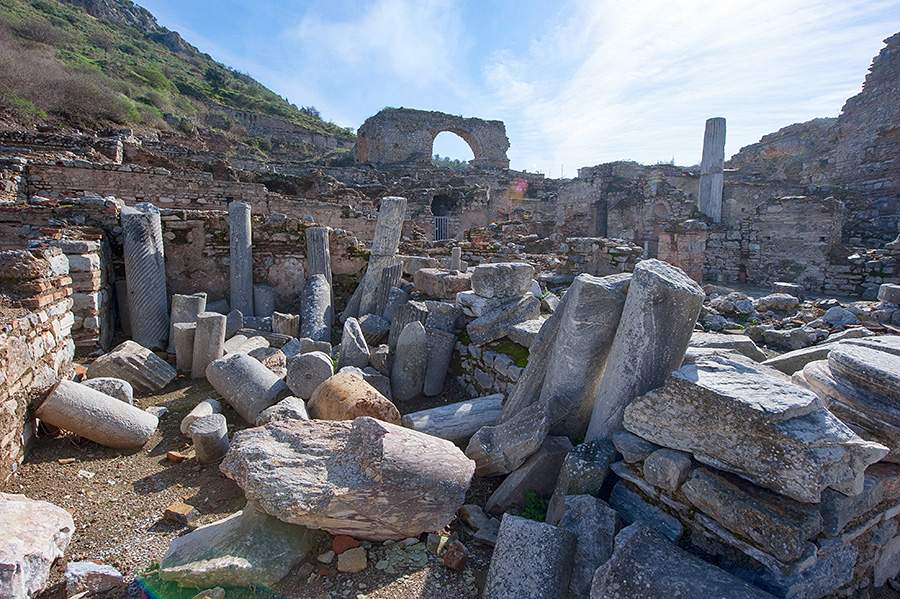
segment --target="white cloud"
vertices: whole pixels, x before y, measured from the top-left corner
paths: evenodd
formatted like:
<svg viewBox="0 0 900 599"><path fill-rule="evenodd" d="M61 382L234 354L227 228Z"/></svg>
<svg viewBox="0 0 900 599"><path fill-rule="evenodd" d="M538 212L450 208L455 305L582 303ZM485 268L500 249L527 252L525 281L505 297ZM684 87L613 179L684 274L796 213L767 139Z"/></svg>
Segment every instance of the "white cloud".
<svg viewBox="0 0 900 599"><path fill-rule="evenodd" d="M679 163L692 164L699 160L704 120L712 115L728 117L728 154L769 132L797 121L837 114L844 100L858 91L869 63L881 46L881 40L895 31L900 5L895 1L832 2L825 0L740 0L712 2L649 0L626 3L615 0L580 0L522 54L498 50L485 65L482 74L490 92L486 101L496 117L505 119L511 141L510 156L516 168L537 168L557 176L562 163L569 177L577 167L617 159L635 159L646 163L675 157Z"/></svg>

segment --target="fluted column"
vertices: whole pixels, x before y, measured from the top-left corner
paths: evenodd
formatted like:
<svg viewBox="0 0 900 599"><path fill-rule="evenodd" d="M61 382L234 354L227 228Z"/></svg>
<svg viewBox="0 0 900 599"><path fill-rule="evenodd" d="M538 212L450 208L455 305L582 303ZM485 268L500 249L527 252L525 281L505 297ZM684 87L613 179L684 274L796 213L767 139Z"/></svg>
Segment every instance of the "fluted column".
<svg viewBox="0 0 900 599"><path fill-rule="evenodd" d="M716 117L706 121L700 173L700 179L698 199L698 209L716 223L721 221L723 186L724 180L723 176L724 152L726 133L726 118Z"/></svg>
<svg viewBox="0 0 900 599"><path fill-rule="evenodd" d="M128 301L132 338L135 342L148 349L166 349L169 330L168 300L160 214L159 209L148 203L139 203L134 208L124 207L121 214L123 234L123 247Z"/></svg>
<svg viewBox="0 0 900 599"><path fill-rule="evenodd" d="M367 270L360 284L362 288L360 299L359 315L374 313L377 307L377 292L381 279L381 271L386 267L394 263L394 258L397 252L401 235L407 200L401 197L385 197L381 201Z"/></svg>
<svg viewBox="0 0 900 599"><path fill-rule="evenodd" d="M324 274L329 283L332 284L332 277L329 236L329 229L326 227L313 227L306 229L306 237L307 259L310 276L317 274Z"/></svg>

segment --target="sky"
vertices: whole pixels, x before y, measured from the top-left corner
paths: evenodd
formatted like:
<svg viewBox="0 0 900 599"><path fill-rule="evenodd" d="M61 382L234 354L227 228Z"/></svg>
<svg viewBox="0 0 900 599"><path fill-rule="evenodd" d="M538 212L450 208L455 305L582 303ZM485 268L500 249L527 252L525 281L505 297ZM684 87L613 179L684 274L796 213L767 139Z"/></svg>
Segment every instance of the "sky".
<svg viewBox="0 0 900 599"><path fill-rule="evenodd" d="M859 92L868 67L887 37L900 30L900 0L554 0L251 0L136 0L165 25L224 64L247 73L297 105L317 107L324 118L354 129L385 106L416 108L505 121L512 168L554 176L574 177L578 168L615 160L691 165L699 163L705 119L715 116L727 118L726 156L784 126L822 116L838 116L845 99ZM435 153L456 158L471 159L471 150L455 135L443 132L435 141Z"/></svg>

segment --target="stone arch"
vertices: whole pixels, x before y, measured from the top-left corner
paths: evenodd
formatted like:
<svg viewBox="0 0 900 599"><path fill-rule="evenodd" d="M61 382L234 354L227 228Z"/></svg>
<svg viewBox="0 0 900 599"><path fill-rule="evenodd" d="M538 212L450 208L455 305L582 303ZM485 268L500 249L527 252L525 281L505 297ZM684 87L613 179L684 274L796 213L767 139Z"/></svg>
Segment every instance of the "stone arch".
<svg viewBox="0 0 900 599"><path fill-rule="evenodd" d="M435 194L432 199L430 205L431 212L433 216L449 216L457 207L457 198L447 194Z"/></svg>
<svg viewBox="0 0 900 599"><path fill-rule="evenodd" d="M460 129L452 128L442 129L434 130L431 139L431 154L433 157L434 151L434 143L439 135L442 133L450 133L455 135L464 141L472 152L473 157L472 162L478 159L481 153L476 139L469 133Z"/></svg>

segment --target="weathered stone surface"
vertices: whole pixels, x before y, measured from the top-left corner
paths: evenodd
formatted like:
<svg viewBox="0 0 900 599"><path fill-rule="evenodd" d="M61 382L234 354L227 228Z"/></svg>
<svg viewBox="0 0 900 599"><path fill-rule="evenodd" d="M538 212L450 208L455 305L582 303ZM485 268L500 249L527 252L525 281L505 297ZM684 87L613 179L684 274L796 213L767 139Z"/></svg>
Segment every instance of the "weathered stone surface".
<svg viewBox="0 0 900 599"><path fill-rule="evenodd" d="M211 398L200 401L183 419L180 424L179 429L181 433L186 436L190 436L190 428L192 423L199 418L210 415L221 413L222 406L218 400Z"/></svg>
<svg viewBox="0 0 900 599"><path fill-rule="evenodd" d="M496 423L501 414L503 398L502 394L497 394L419 411L404 415L401 421L404 426L420 432L455 442L464 441L471 437L475 432L484 426L489 426Z"/></svg>
<svg viewBox="0 0 900 599"><path fill-rule="evenodd" d="M170 383L177 375L176 370L148 349L132 341L125 341L106 354L99 357L90 364L87 371L87 379L95 378L108 377L121 379L127 381L134 390L141 392L158 391Z"/></svg>
<svg viewBox="0 0 900 599"><path fill-rule="evenodd" d="M563 460L548 507L545 520L551 524L556 524L564 513L566 496L579 495L595 495L599 493L608 475L610 464L615 460L616 452L611 442L604 439L580 444L570 451Z"/></svg>
<svg viewBox="0 0 900 599"><path fill-rule="evenodd" d="M173 341L175 349L176 363L176 371L183 373L190 373L192 368L193 356L193 349L196 331L196 323L176 323L173 327Z"/></svg>
<svg viewBox="0 0 900 599"><path fill-rule="evenodd" d="M234 353L213 361L206 368L206 378L213 387L232 408L248 423L254 424L260 412L277 402L281 397L287 395L285 381L253 358L243 353Z"/></svg>
<svg viewBox="0 0 900 599"><path fill-rule="evenodd" d="M721 117L716 117L706 120L700 170L700 178L697 199L697 208L714 223L721 223L723 185L724 181L723 171L726 130L726 119Z"/></svg>
<svg viewBox="0 0 900 599"><path fill-rule="evenodd" d="M506 512L512 508L522 506L527 492L532 491L542 497L549 497L553 491L565 457L573 447L568 438L551 436L546 438L539 449L525 461L523 465L507 476L490 497L485 506L486 511L492 513Z"/></svg>
<svg viewBox="0 0 900 599"><path fill-rule="evenodd" d="M331 299L331 288L324 274L318 274L307 278L301 299L301 314L300 337L306 337L318 341L331 341L331 327L333 323L333 311Z"/></svg>
<svg viewBox="0 0 900 599"><path fill-rule="evenodd" d="M595 570L612 556L617 526L617 513L603 501L589 494L567 496L564 500L564 513L559 523L559 527L570 531L576 535L576 548L574 556L574 564L569 586L569 598L589 597Z"/></svg>
<svg viewBox="0 0 900 599"><path fill-rule="evenodd" d="M668 542L664 537L646 526L634 524L622 530L616 537L614 550L611 558L596 570L591 589L591 599L632 599L638 597L656 598L683 597L699 597L739 599L773 599L773 596L692 555Z"/></svg>
<svg viewBox="0 0 900 599"><path fill-rule="evenodd" d="M656 486L674 493L687 478L692 467L692 462L690 454L680 451L663 448L655 451L646 458L643 465L643 473L646 480Z"/></svg>
<svg viewBox="0 0 900 599"><path fill-rule="evenodd" d="M427 330L439 330L451 333L455 333L457 329L456 323L462 313L460 308L451 302L432 300L424 300L428 313L426 319L423 324Z"/></svg>
<svg viewBox="0 0 900 599"><path fill-rule="evenodd" d="M166 286L165 261L159 208L147 203L140 203L133 207L123 207L121 213L122 238L131 334L134 341L138 344L151 349L166 349L169 326L168 296Z"/></svg>
<svg viewBox="0 0 900 599"><path fill-rule="evenodd" d="M256 422L256 426L261 426L270 422L281 420L292 420L296 419L309 420L309 416L307 411L305 402L301 398L290 396L283 399L274 405L262 411L257 418Z"/></svg>
<svg viewBox="0 0 900 599"><path fill-rule="evenodd" d="M169 338L167 350L169 354L175 353L175 342L174 325L178 323L196 323L197 317L200 313L206 311L206 293L201 292L193 295L173 294L171 302L171 308Z"/></svg>
<svg viewBox="0 0 900 599"><path fill-rule="evenodd" d="M244 314L239 310L233 308L226 316L225 335L226 339L229 339L235 335L244 325Z"/></svg>
<svg viewBox="0 0 900 599"><path fill-rule="evenodd" d="M386 265L382 270L376 293L375 308L375 314L379 317L383 315L388 303L391 289L400 285L403 266L402 262L398 256L393 264Z"/></svg>
<svg viewBox="0 0 900 599"><path fill-rule="evenodd" d="M786 563L798 560L811 549L809 541L822 531L823 520L816 506L797 502L760 488L736 477L701 467L696 469L682 487L683 493L695 507L733 533L750 540L759 548Z"/></svg>
<svg viewBox="0 0 900 599"><path fill-rule="evenodd" d="M262 512L249 500L244 509L224 519L201 527L183 536L174 539L160 562L160 579L178 582L182 586L203 588L220 585L240 587L254 585L271 586L280 580L316 546L321 533L283 522Z"/></svg>
<svg viewBox="0 0 900 599"><path fill-rule="evenodd" d="M656 444L651 443L634 434L624 430L618 431L612 435L612 442L618 452L622 454L625 462L630 464L642 461L659 448Z"/></svg>
<svg viewBox="0 0 900 599"><path fill-rule="evenodd" d="M428 315L428 310L427 306L424 302L414 301L409 301L398 308L391 322L388 344L392 351L396 349L398 339L407 324L414 321L422 323L423 327Z"/></svg>
<svg viewBox="0 0 900 599"><path fill-rule="evenodd" d="M373 314L368 314L359 317L358 322L364 338L369 346L376 346L382 343L387 339L390 329L390 323L383 317Z"/></svg>
<svg viewBox="0 0 900 599"><path fill-rule="evenodd" d="M257 347L246 352L246 353L277 374L282 377L286 375L286 356L281 350L273 347Z"/></svg>
<svg viewBox="0 0 900 599"><path fill-rule="evenodd" d="M306 251L308 270L308 275L324 274L330 285L332 282L332 274L330 250L330 231L328 227L311 227L306 229L305 233L306 243Z"/></svg>
<svg viewBox="0 0 900 599"><path fill-rule="evenodd" d="M512 326L524 321L538 318L540 314L540 301L531 294L527 294L497 307L474 320L467 325L466 330L473 344L480 345L499 339L507 335Z"/></svg>
<svg viewBox="0 0 900 599"><path fill-rule="evenodd" d="M757 362L761 362L766 360L766 356L747 335L737 335L714 333L694 332L691 336L689 346L693 348L713 348L729 350L743 355Z"/></svg>
<svg viewBox="0 0 900 599"><path fill-rule="evenodd" d="M604 371L607 356L617 330L624 305L631 275L621 274L601 278L581 273L565 293L569 299L561 310L559 329L550 358L552 367L547 370L539 401L548 403L551 422L550 433L576 439L583 438L590 420L597 389Z"/></svg>
<svg viewBox="0 0 900 599"><path fill-rule="evenodd" d="M534 599L557 599L567 595L576 547L576 537L571 531L511 515L506 513L502 519L483 594L483 599L503 599L515 597Z"/></svg>
<svg viewBox="0 0 900 599"><path fill-rule="evenodd" d="M520 262L482 264L475 267L471 276L472 291L485 298L496 298L503 297L510 298L522 296L529 291L534 275L534 267L528 263Z"/></svg>
<svg viewBox="0 0 900 599"><path fill-rule="evenodd" d="M333 349L329 341L318 341L306 337L298 339L299 347L299 354L310 353L316 351L324 353L327 356L331 356L333 352Z"/></svg>
<svg viewBox="0 0 900 599"><path fill-rule="evenodd" d="M784 353L773 358L765 360L762 364L776 369L781 372L789 375L801 370L811 362L826 359L834 344L825 343Z"/></svg>
<svg viewBox="0 0 900 599"><path fill-rule="evenodd" d="M391 324L402 306L406 304L409 299L409 294L403 289L396 287L392 287L389 291L387 301L382 317Z"/></svg>
<svg viewBox="0 0 900 599"><path fill-rule="evenodd" d="M877 297L879 301L896 305L900 305L900 284L883 283L879 288Z"/></svg>
<svg viewBox="0 0 900 599"><path fill-rule="evenodd" d="M114 596L121 593L126 589L123 574L113 567L88 561L71 561L66 564L65 579L66 596L72 597L80 593L87 593L88 597Z"/></svg>
<svg viewBox="0 0 900 599"><path fill-rule="evenodd" d="M354 318L350 317L345 322L343 326L343 332L341 341L339 362L338 369L347 366L352 366L360 368L364 368L368 365L370 354L368 345L358 321Z"/></svg>
<svg viewBox="0 0 900 599"><path fill-rule="evenodd" d="M258 318L264 318L273 316L275 305L275 291L272 286L263 284L255 284L253 287L254 309L254 316Z"/></svg>
<svg viewBox="0 0 900 599"><path fill-rule="evenodd" d="M379 211L372 242L370 246L370 256L368 266L360 284L360 300L358 312L348 316L356 316L375 312L377 305L377 290L381 280L381 273L383 269L396 263L395 257L399 244L407 202L405 198L393 196L381 198L379 205Z"/></svg>
<svg viewBox="0 0 900 599"><path fill-rule="evenodd" d="M253 271L251 206L249 202L237 201L232 201L228 204L229 230L229 257L230 305L232 309L240 311L243 315L254 316L253 297Z"/></svg>
<svg viewBox="0 0 900 599"><path fill-rule="evenodd" d="M454 299L458 293L471 289L471 273L447 270L438 268L423 268L416 271L413 278L416 289L428 297L438 299Z"/></svg>
<svg viewBox="0 0 900 599"><path fill-rule="evenodd" d="M352 420L364 415L394 424L400 424L400 414L394 404L356 373L346 371L342 371L329 378L317 387L312 394L307 408L311 418L327 420Z"/></svg>
<svg viewBox="0 0 900 599"><path fill-rule="evenodd" d="M34 596L45 587L51 567L58 558L62 557L75 530L75 525L71 515L65 510L49 502L32 500L23 495L0 493L0 529L3 533L0 537L0 596L18 599Z"/></svg>
<svg viewBox="0 0 900 599"><path fill-rule="evenodd" d="M370 365L377 371L383 375L389 376L391 365L391 355L388 345L382 344L372 350L370 354Z"/></svg>
<svg viewBox="0 0 900 599"><path fill-rule="evenodd" d="M623 521L628 524L639 522L653 529L675 543L684 534L684 527L678 519L655 505L648 502L624 480L620 480L614 486L609 499L609 504L616 510ZM613 469L617 474L623 471L613 464Z"/></svg>
<svg viewBox="0 0 900 599"><path fill-rule="evenodd" d="M195 419L191 424L189 430L197 461L202 464L216 463L228 452L229 442L227 434L227 422L223 414L211 414Z"/></svg>
<svg viewBox="0 0 900 599"><path fill-rule="evenodd" d="M198 315L194 341L191 371L193 379L204 378L207 366L214 360L221 358L224 354L224 345L226 337L227 317L224 315L213 312L203 312Z"/></svg>
<svg viewBox="0 0 900 599"><path fill-rule="evenodd" d="M427 337L427 359L426 370L423 385L423 394L427 396L437 396L443 392L446 379L452 358L457 338L454 334L438 329L430 329L426 331Z"/></svg>
<svg viewBox="0 0 900 599"><path fill-rule="evenodd" d="M122 379L110 377L98 377L96 378L91 378L81 381L83 385L105 394L128 404L133 404L133 389L130 383Z"/></svg>
<svg viewBox="0 0 900 599"><path fill-rule="evenodd" d="M320 351L313 351L295 356L287 361L287 384L293 394L303 399L308 399L312 397L313 393L318 386L334 374L334 367L330 356Z"/></svg>
<svg viewBox="0 0 900 599"><path fill-rule="evenodd" d="M705 295L702 289L681 270L658 260L652 259L640 262L634 269L620 323L608 355L605 371L596 392L596 397L586 439L609 438L613 432L620 429L623 410L636 397L662 384L670 373L681 364L697 317Z"/></svg>
<svg viewBox="0 0 900 599"><path fill-rule="evenodd" d="M301 316L293 314L285 313L274 311L272 314L272 331L278 333L296 337L300 335L300 330Z"/></svg>
<svg viewBox="0 0 900 599"><path fill-rule="evenodd" d="M391 386L395 399L400 402L407 401L422 393L427 368L428 356L428 338L422 324L416 320L407 324L398 338L396 349L391 370Z"/></svg>
<svg viewBox="0 0 900 599"><path fill-rule="evenodd" d="M223 347L225 354L240 353L244 353L248 354L257 349L269 347L269 341L264 337L260 335L256 335L249 337L242 334L236 334L226 341Z"/></svg>
<svg viewBox="0 0 900 599"><path fill-rule="evenodd" d="M774 293L758 298L754 302L754 307L758 310L763 311L767 310L788 311L795 310L799 304L799 299L795 296L784 293Z"/></svg>
<svg viewBox="0 0 900 599"><path fill-rule="evenodd" d="M468 316L477 317L481 316L485 313L509 301L508 297L486 298L477 294L474 291L468 290L456 293L456 303L460 306L463 313Z"/></svg>
<svg viewBox="0 0 900 599"><path fill-rule="evenodd" d="M872 337L844 341L836 345L828 355L828 362L832 372L856 386L888 401L900 408L900 336L876 336Z"/></svg>
<svg viewBox="0 0 900 599"><path fill-rule="evenodd" d="M883 503L890 505L900 501L900 464L876 463L867 468L862 492L854 496L847 496L832 490L827 490L822 493L822 500L819 506L823 521L823 532L829 536L836 536L846 529L849 524L860 519Z"/></svg>
<svg viewBox="0 0 900 599"><path fill-rule="evenodd" d="M512 326L507 333L507 337L512 341L526 348L530 348L536 336L544 322L543 318L527 320Z"/></svg>
<svg viewBox="0 0 900 599"><path fill-rule="evenodd" d="M814 394L785 380L781 375L773 376L766 368L741 357L730 355L705 355L673 373L665 385L638 398L626 408L624 424L627 429L657 444L692 453L697 460L721 469L737 473L761 486L803 502L819 502L822 489L830 487L848 494L861 492L865 467L887 455L887 448L862 439L825 409Z"/></svg>
<svg viewBox="0 0 900 599"><path fill-rule="evenodd" d="M475 466L450 442L364 416L353 421L296 420L276 422L235 433L230 451L220 469L242 487L248 499L258 501L262 509L282 520L368 540L402 539L441 529L448 524L463 503Z"/></svg>
<svg viewBox="0 0 900 599"><path fill-rule="evenodd" d="M158 418L150 413L83 385L69 380L62 380L53 389L35 411L35 415L43 421L59 428L70 431L104 446L116 448L133 448L143 446L158 427Z"/></svg>

